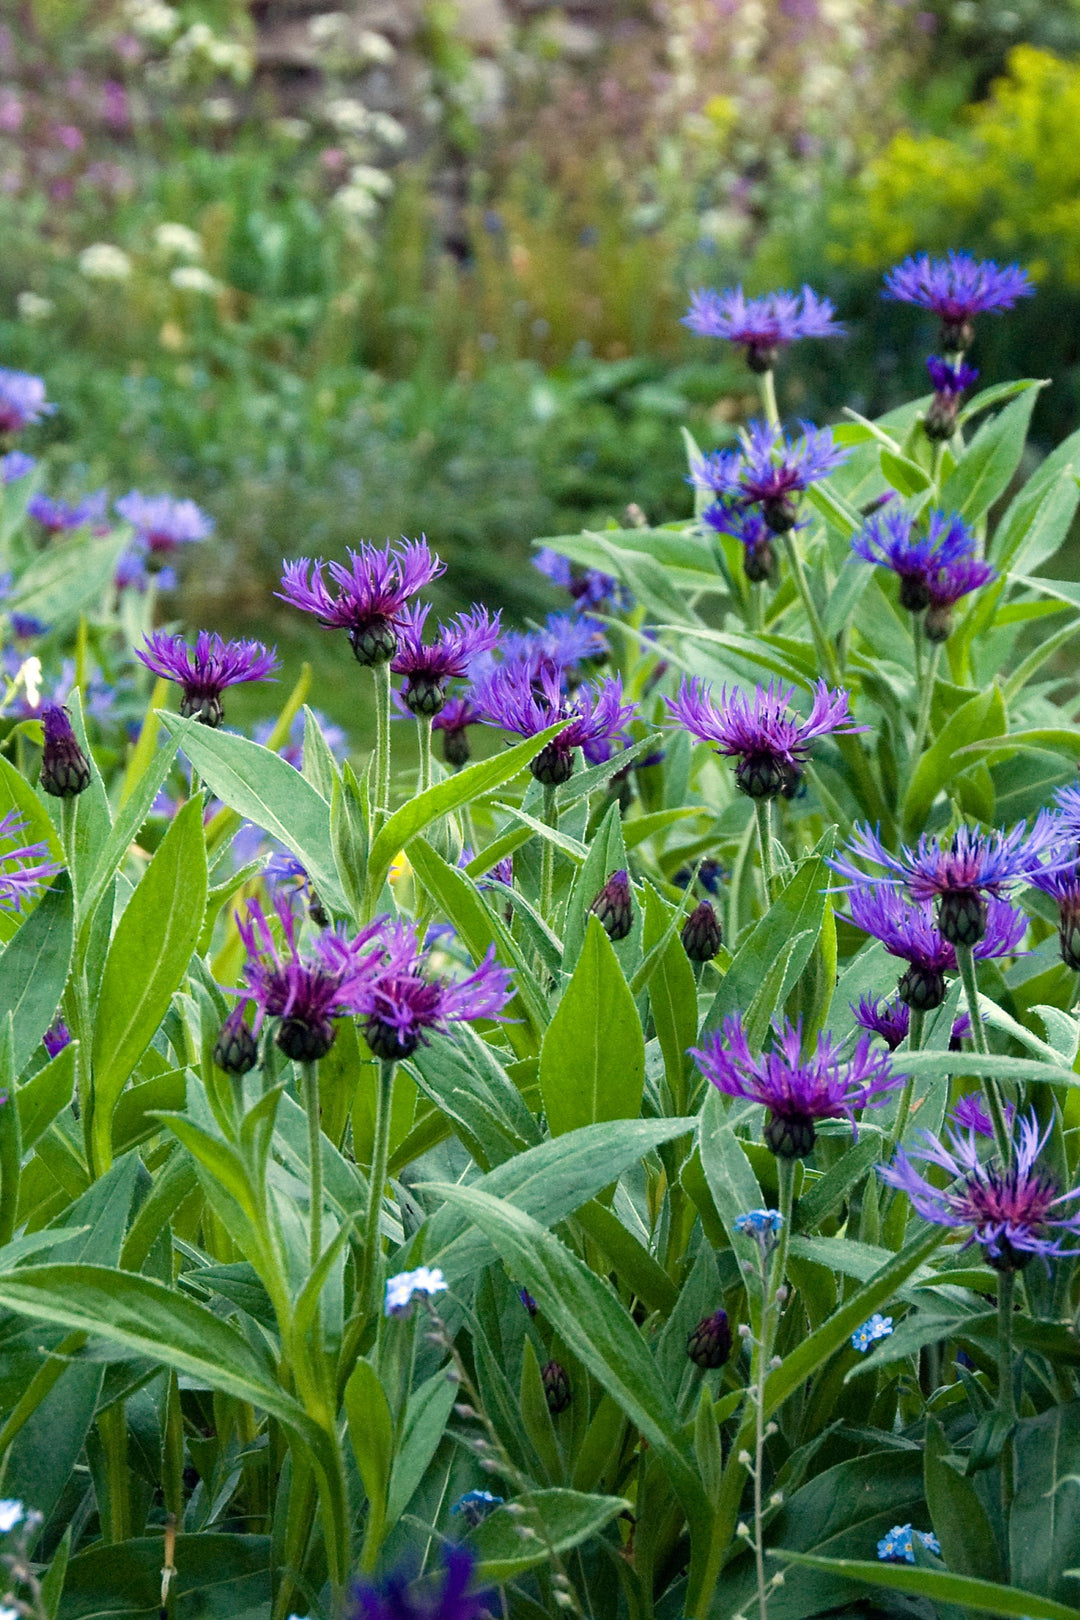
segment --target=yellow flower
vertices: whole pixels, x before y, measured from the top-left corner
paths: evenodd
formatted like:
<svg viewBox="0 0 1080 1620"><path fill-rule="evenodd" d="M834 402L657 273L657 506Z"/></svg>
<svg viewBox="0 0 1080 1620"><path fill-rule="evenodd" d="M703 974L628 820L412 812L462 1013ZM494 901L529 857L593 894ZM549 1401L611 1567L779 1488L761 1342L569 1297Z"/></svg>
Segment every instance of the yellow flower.
<svg viewBox="0 0 1080 1620"><path fill-rule="evenodd" d="M403 850L399 851L390 865L388 879L392 885L397 883L403 878L411 874L411 866Z"/></svg>

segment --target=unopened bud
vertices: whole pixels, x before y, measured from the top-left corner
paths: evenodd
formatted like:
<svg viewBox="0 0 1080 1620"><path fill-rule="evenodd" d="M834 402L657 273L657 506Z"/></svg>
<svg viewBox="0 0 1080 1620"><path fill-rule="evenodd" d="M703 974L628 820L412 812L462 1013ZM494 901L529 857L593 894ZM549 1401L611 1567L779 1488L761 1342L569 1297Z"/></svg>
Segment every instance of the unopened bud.
<svg viewBox="0 0 1080 1620"><path fill-rule="evenodd" d="M226 1073L241 1076L251 1070L257 1062L258 1053L256 1041L244 1018L244 1004L242 1001L229 1015L221 1029L213 1050L213 1062Z"/></svg>
<svg viewBox="0 0 1080 1620"><path fill-rule="evenodd" d="M783 1572L779 1572L772 1576L771 1584L775 1587L782 1587L785 1583L785 1577Z"/></svg>
<svg viewBox="0 0 1080 1620"><path fill-rule="evenodd" d="M738 1454L738 1462L744 1466L749 1466L752 1460L750 1452L744 1448Z"/></svg>
<svg viewBox="0 0 1080 1620"><path fill-rule="evenodd" d="M622 869L612 873L591 904L590 911L597 916L605 932L612 941L618 941L628 936L633 926L633 909L631 888L627 871Z"/></svg>
<svg viewBox="0 0 1080 1620"><path fill-rule="evenodd" d="M771 1437L778 1432L778 1425L771 1420L765 1427L764 1433L766 1437ZM774 1358L773 1366L778 1367L782 1364L778 1358Z"/></svg>
<svg viewBox="0 0 1080 1620"><path fill-rule="evenodd" d="M477 1413L473 1407L466 1403L457 1403L453 1409L456 1415L464 1419L473 1419L477 1417Z"/></svg>
<svg viewBox="0 0 1080 1620"><path fill-rule="evenodd" d="M557 1606L564 1609L574 1608L574 1599L572 1595L563 1591L555 1591L554 1598Z"/></svg>
<svg viewBox="0 0 1080 1620"><path fill-rule="evenodd" d="M777 1491L772 1494L769 1499L769 1505L775 1508L780 1507L783 1503L784 1498L782 1492Z"/></svg>
<svg viewBox="0 0 1080 1620"><path fill-rule="evenodd" d="M944 939L953 945L972 947L980 942L985 937L988 914L988 903L977 888L946 890L938 899L937 919L938 927Z"/></svg>
<svg viewBox="0 0 1080 1620"><path fill-rule="evenodd" d="M744 1539L748 1539L751 1533L749 1527L744 1521L740 1521L737 1526L736 1533L737 1537Z"/></svg>
<svg viewBox="0 0 1080 1620"><path fill-rule="evenodd" d="M42 790L55 797L67 798L79 795L90 785L91 767L76 738L66 710L56 703L45 707L42 714L44 737L43 754L39 780Z"/></svg>
<svg viewBox="0 0 1080 1620"><path fill-rule="evenodd" d="M681 941L689 959L695 962L711 961L718 954L722 944L722 930L714 908L708 900L703 900L689 915L681 931Z"/></svg>
<svg viewBox="0 0 1080 1620"><path fill-rule="evenodd" d="M737 1330L740 1337L744 1340L750 1339L752 1335L752 1327L747 1323L740 1323Z"/></svg>
<svg viewBox="0 0 1080 1620"><path fill-rule="evenodd" d="M710 1370L723 1366L731 1356L732 1336L726 1311L721 1308L701 1319L687 1337L687 1353L692 1362L703 1369Z"/></svg>
<svg viewBox="0 0 1080 1620"><path fill-rule="evenodd" d="M549 1410L554 1415L560 1415L571 1403L571 1391L568 1376L564 1368L556 1360L549 1360L541 1370L541 1378Z"/></svg>
<svg viewBox="0 0 1080 1620"><path fill-rule="evenodd" d="M781 1115L773 1113L769 1115L764 1131L764 1140L772 1152L779 1157L788 1159L805 1158L813 1149L816 1137L814 1119L807 1115Z"/></svg>

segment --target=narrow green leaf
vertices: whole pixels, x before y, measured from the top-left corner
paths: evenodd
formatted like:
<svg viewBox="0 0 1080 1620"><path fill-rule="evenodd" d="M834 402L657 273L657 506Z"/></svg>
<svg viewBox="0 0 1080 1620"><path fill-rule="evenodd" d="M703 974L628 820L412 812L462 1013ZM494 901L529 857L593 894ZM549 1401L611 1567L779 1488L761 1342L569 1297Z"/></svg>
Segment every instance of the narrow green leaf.
<svg viewBox="0 0 1080 1620"><path fill-rule="evenodd" d="M640 1110L645 1068L644 1038L634 1001L611 944L596 916L590 916L580 959L542 1042L540 1065L540 1083L550 1130L556 1136L582 1126L609 1120L636 1118Z"/></svg>
<svg viewBox="0 0 1080 1620"><path fill-rule="evenodd" d="M1005 407L997 416L983 424L967 448L957 467L947 480L941 493L941 507L947 511L957 511L969 522L977 522L1004 492L1022 457L1029 422L1040 388L1033 387Z"/></svg>
<svg viewBox="0 0 1080 1620"><path fill-rule="evenodd" d="M1080 1610L1019 1589L992 1581L948 1572L899 1564L827 1558L780 1549L769 1552L772 1558L826 1571L850 1580L987 1612L996 1616L1025 1620L1080 1620Z"/></svg>
<svg viewBox="0 0 1080 1620"><path fill-rule="evenodd" d="M13 1073L21 1073L56 1013L65 986L71 958L73 921L71 885L67 873L60 873L0 955L0 1007L13 1016Z"/></svg>
<svg viewBox="0 0 1080 1620"><path fill-rule="evenodd" d="M502 1507L486 1518L469 1543L481 1561L477 1577L480 1582L504 1583L547 1560L550 1549L562 1555L598 1534L613 1518L631 1506L624 1498L589 1494L558 1488L532 1492L516 1506L523 1510L513 1516ZM522 1539L521 1527L532 1528L533 1536L527 1541Z"/></svg>

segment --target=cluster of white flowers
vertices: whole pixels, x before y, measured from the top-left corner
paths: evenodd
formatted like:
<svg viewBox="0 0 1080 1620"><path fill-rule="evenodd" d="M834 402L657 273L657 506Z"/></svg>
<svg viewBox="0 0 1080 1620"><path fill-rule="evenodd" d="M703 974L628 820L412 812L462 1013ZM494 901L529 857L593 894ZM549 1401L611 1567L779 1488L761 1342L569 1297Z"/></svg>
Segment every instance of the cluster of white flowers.
<svg viewBox="0 0 1080 1620"><path fill-rule="evenodd" d="M24 290L17 295L16 306L20 318L31 323L44 321L52 315L55 307L53 301L30 290Z"/></svg>
<svg viewBox="0 0 1080 1620"><path fill-rule="evenodd" d="M170 50L168 73L173 82L182 83L208 70L228 77L238 84L244 84L250 79L254 64L251 50L239 41L227 39L215 33L206 23L198 22L187 28L173 43Z"/></svg>
<svg viewBox="0 0 1080 1620"><path fill-rule="evenodd" d="M215 296L223 290L222 284L200 265L190 265L177 266L172 270L169 277L170 284L177 290L210 296Z"/></svg>
<svg viewBox="0 0 1080 1620"><path fill-rule="evenodd" d="M201 259L203 252L202 240L198 233L186 225L176 222L166 221L159 224L153 232L154 245L164 254L192 260Z"/></svg>
<svg viewBox="0 0 1080 1620"><path fill-rule="evenodd" d="M99 242L90 245L79 254L77 262L79 270L84 277L91 280L120 282L129 279L132 271L132 261L128 254L114 244Z"/></svg>
<svg viewBox="0 0 1080 1620"><path fill-rule="evenodd" d="M179 11L162 0L128 0L123 10L127 24L138 37L157 43L166 43L173 38L180 28L182 20Z"/></svg>

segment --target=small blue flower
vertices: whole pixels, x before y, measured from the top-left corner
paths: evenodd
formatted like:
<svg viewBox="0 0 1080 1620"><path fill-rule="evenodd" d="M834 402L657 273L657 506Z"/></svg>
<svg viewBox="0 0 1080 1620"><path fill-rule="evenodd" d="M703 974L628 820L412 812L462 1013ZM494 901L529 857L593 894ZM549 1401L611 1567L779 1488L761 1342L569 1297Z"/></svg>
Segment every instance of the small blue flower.
<svg viewBox="0 0 1080 1620"><path fill-rule="evenodd" d="M461 1515L470 1528L476 1527L492 1512L504 1503L504 1498L485 1490L474 1489L461 1496L450 1509L451 1515Z"/></svg>
<svg viewBox="0 0 1080 1620"><path fill-rule="evenodd" d="M759 1240L763 1239L771 1239L777 1236L783 1227L784 1221L783 1215L778 1211L764 1208L746 1212L735 1218L734 1229L739 1234L752 1236Z"/></svg>
<svg viewBox="0 0 1080 1620"><path fill-rule="evenodd" d="M386 1284L384 1312L387 1316L398 1316L407 1314L416 1296L430 1297L448 1288L441 1269L422 1266L411 1272L403 1273L389 1279Z"/></svg>
<svg viewBox="0 0 1080 1620"><path fill-rule="evenodd" d="M916 1538L925 1549L938 1556L941 1551L939 1541L932 1532L915 1531L910 1523L900 1526L895 1526L877 1543L877 1555L879 1560L897 1563L905 1562L911 1564L915 1564L915 1555L914 1546Z"/></svg>
<svg viewBox="0 0 1080 1620"><path fill-rule="evenodd" d="M869 1320L863 1323L851 1336L851 1343L854 1349L863 1354L867 1353L873 1343L891 1335L893 1331L893 1317L884 1317L879 1313L874 1313Z"/></svg>

